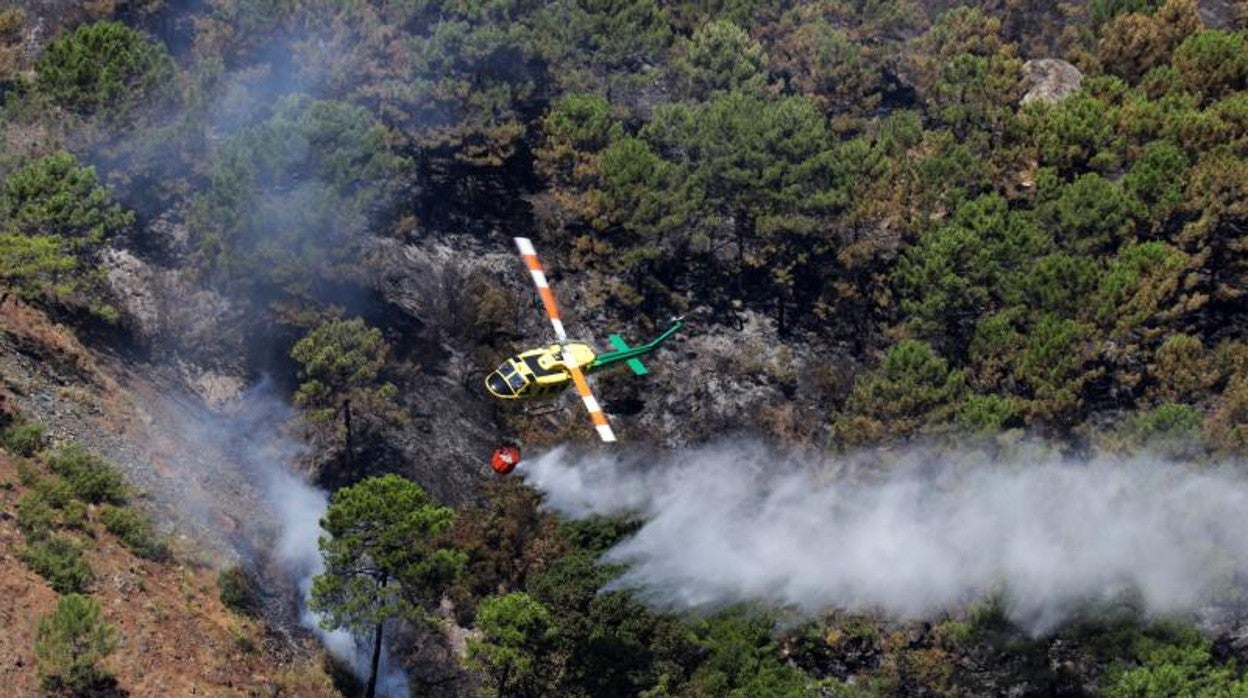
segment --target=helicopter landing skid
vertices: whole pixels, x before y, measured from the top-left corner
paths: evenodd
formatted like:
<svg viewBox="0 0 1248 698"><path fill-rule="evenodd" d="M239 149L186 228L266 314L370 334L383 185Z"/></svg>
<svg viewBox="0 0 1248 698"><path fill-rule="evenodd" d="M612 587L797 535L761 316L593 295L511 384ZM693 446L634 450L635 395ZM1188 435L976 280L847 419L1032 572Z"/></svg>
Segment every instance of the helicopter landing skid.
<svg viewBox="0 0 1248 698"><path fill-rule="evenodd" d="M526 406L523 411L526 416L537 417L548 415L559 411L560 406L556 404L547 404L549 405L537 406Z"/></svg>

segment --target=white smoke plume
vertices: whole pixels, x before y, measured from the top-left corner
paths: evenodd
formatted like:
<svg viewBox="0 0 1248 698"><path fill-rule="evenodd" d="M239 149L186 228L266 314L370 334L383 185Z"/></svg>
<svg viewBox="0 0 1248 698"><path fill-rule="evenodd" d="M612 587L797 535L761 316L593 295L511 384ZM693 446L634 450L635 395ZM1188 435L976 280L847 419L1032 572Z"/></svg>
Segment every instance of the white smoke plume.
<svg viewBox="0 0 1248 698"><path fill-rule="evenodd" d="M328 506L329 498L327 493L311 485L286 469L272 469L268 474L266 491L282 524L276 552L279 562L297 582L302 601L300 619L304 626L315 631L331 654L350 664L357 677L366 679L369 671L370 647L368 643L360 644L345 630L327 631L320 626L321 617L308 608L313 578L325 570L318 543L322 531L319 524ZM390 660L388 653L383 651L377 686L378 696L408 696L409 692L407 677L401 668Z"/></svg>
<svg viewBox="0 0 1248 698"><path fill-rule="evenodd" d="M202 481L198 487L184 489L179 508L181 515L212 521L214 512L224 507L237 517L236 506L264 507L243 525L244 536L251 539L250 547L271 557L287 582L299 590L299 623L319 636L329 652L350 666L358 678L368 678L371 643L359 643L345 630L327 631L320 627L320 617L308 608L313 577L325 570L318 543L323 531L319 525L329 503L328 493L313 485L298 473L298 465L308 447L288 431L294 415L269 381L263 381L240 396L229 413L211 413L192 400L167 398L156 414L175 433L186 454L194 454L183 477ZM408 678L400 665L383 652L377 690L379 696L408 696ZM226 489L235 489L233 502Z"/></svg>
<svg viewBox="0 0 1248 698"><path fill-rule="evenodd" d="M606 557L629 565L616 587L636 587L643 597L664 606L690 609L758 599L812 613L831 608L883 611L901 618L924 618L999 593L1012 620L1035 634L1049 631L1089 604L1128 599L1148 615L1200 611L1218 594L1248 578L1248 535L1242 520L1248 508L1248 482L1226 469L1203 471L1151 458L1067 460L1036 447L999 461L971 452L952 454L916 448L881 465L881 454L843 459L803 459L754 442L733 442L674 452L643 462L604 457L577 457L559 448L528 463L524 477L547 496L547 505L569 516L633 514L644 522L636 534L618 544Z"/></svg>

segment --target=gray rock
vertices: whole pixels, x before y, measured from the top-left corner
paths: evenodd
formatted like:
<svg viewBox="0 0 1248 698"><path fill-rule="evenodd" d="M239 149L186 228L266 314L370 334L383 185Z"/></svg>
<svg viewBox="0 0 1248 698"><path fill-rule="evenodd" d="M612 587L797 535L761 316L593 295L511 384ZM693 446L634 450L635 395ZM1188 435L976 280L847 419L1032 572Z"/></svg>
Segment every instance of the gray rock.
<svg viewBox="0 0 1248 698"><path fill-rule="evenodd" d="M102 263L109 284L125 322L146 344L150 344L161 330L161 302L153 269L129 251L123 249L109 248L103 252Z"/></svg>
<svg viewBox="0 0 1248 698"><path fill-rule="evenodd" d="M1021 101L1024 105L1033 101L1054 102L1061 101L1080 89L1083 76L1076 67L1062 59L1030 59L1023 66L1027 88L1027 91Z"/></svg>

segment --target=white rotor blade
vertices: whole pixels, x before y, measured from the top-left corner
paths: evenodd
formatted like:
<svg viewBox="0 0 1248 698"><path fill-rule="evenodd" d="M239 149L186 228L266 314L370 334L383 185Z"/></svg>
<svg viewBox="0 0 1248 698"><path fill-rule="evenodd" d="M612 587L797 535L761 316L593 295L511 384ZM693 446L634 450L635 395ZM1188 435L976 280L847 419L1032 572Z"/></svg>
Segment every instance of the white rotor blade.
<svg viewBox="0 0 1248 698"><path fill-rule="evenodd" d="M544 305L558 341L562 344L568 340L553 292L549 286L545 273L537 257L535 249L528 238L518 237L514 240L536 286Z"/></svg>
<svg viewBox="0 0 1248 698"><path fill-rule="evenodd" d="M566 343L567 337L553 292L530 239L517 236L514 241L529 271L547 312L557 338L560 343ZM583 374L571 353L565 350L562 359L570 374L578 392L602 441L607 442L615 442L616 438L600 405L594 396Z"/></svg>

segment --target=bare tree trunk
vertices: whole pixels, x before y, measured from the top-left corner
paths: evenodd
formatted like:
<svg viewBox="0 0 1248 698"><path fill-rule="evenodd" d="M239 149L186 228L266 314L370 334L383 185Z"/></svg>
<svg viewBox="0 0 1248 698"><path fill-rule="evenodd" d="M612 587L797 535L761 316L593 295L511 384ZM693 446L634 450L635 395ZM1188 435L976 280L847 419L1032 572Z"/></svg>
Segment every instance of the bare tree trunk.
<svg viewBox="0 0 1248 698"><path fill-rule="evenodd" d="M365 698L375 698L378 671L382 645L382 640L383 622L377 624L375 630L374 645L371 660L371 665L370 674L365 694Z"/></svg>
<svg viewBox="0 0 1248 698"><path fill-rule="evenodd" d="M345 451L348 468L353 470L355 465L354 460L354 446L350 399L344 399L343 404L343 414L345 430Z"/></svg>

